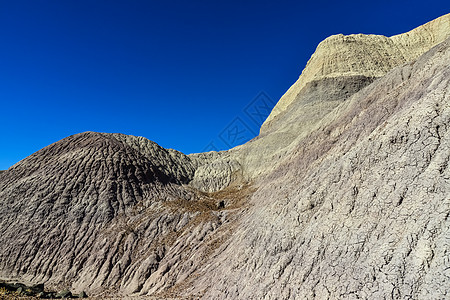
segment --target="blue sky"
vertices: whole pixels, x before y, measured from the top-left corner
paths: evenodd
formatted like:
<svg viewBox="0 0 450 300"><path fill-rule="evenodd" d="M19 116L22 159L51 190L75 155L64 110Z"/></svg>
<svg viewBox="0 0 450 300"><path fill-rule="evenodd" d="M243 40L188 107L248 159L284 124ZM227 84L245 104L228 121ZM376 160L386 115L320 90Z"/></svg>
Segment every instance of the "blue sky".
<svg viewBox="0 0 450 300"><path fill-rule="evenodd" d="M297 78L319 42L331 34L370 33L392 35L407 31L450 11L449 1L206 1L90 1L0 0L0 95L2 128L0 132L0 169L5 169L34 152L67 136L84 131L117 132L147 137L165 147L179 150L185 153L200 152L212 142L217 149L224 149L228 147L224 130L240 122L254 134L259 125L257 120L250 120L246 108L262 100L273 105Z"/></svg>

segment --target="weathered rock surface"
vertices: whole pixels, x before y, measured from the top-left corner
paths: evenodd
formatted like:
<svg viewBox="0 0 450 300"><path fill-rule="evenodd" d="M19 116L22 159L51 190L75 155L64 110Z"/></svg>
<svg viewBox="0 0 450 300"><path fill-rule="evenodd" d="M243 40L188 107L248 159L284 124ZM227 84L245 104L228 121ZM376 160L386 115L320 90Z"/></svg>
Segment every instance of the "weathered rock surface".
<svg viewBox="0 0 450 300"><path fill-rule="evenodd" d="M4 243L0 243L0 277L44 284L58 290L83 291L100 297L136 295L160 298L251 299L445 299L450 292L450 41L449 14L405 34L389 38L377 36L334 36L321 43L300 78L295 87L282 98L258 137L246 144L227 151L185 155L174 150L167 150L143 138L90 132L74 135L41 150L0 174L0 226ZM364 58L378 48L370 61Z"/></svg>
<svg viewBox="0 0 450 300"><path fill-rule="evenodd" d="M182 185L193 179L194 164L190 158L179 152L164 149L146 139L116 134L104 134L88 132L69 137L45 148L17 164L1 176L0 197L2 201L0 226L3 230L3 239L9 243L2 243L0 260L1 276L5 278L19 278L28 282L43 282L58 289L64 288L68 283L75 292L87 290L89 294L112 289L125 293L144 291L158 291L175 283L178 276L187 277L203 257L190 256L209 251L211 245L202 250L202 241L223 224L233 220L232 212L221 212L225 203L231 209L237 210L241 205L226 194L241 194L242 189L235 191L231 188L221 194L203 194ZM179 261L185 262L187 266L183 267ZM221 237L217 234L215 240Z"/></svg>
<svg viewBox="0 0 450 300"><path fill-rule="evenodd" d="M366 35L360 34L345 36L341 34L330 36L319 44L296 83L293 84L277 104L261 128L261 132L265 131L276 117L287 109L290 104L296 101L298 95L308 83L328 78L361 76L371 78L383 77L390 69L416 59L421 55L450 36L450 13L406 33L390 37L378 35Z"/></svg>
<svg viewBox="0 0 450 300"><path fill-rule="evenodd" d="M242 222L230 240L230 246L219 254L204 270L203 282L192 282L192 286L208 287L204 298L275 299L358 299L402 298L411 299L444 299L449 292L450 208L450 94L450 41L446 41L423 56L416 62L394 70L356 94L321 121L317 129L300 142L281 166L258 185L258 189L251 199L252 209L242 218Z"/></svg>

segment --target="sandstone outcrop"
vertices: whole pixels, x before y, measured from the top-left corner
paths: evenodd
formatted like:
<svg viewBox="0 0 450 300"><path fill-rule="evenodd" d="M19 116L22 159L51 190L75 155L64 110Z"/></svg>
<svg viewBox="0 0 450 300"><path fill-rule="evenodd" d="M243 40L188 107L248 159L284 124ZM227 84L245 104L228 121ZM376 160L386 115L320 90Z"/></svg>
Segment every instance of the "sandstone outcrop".
<svg viewBox="0 0 450 300"><path fill-rule="evenodd" d="M0 278L36 284L43 283L55 290L67 290L102 297L139 295L155 298L256 299L444 299L450 292L450 39L450 15L446 15L405 34L391 37L356 35L330 37L320 44L299 79L279 102L255 139L228 151L185 155L177 151L165 149L142 137L88 132L66 138L39 151L0 174L0 225L3 241L0 245Z"/></svg>

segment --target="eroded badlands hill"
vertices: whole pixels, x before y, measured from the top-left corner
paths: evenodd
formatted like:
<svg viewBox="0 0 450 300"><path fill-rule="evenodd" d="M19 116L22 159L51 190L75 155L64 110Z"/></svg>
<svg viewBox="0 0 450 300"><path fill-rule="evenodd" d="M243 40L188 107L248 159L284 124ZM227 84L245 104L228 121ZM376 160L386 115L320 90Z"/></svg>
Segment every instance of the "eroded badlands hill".
<svg viewBox="0 0 450 300"><path fill-rule="evenodd" d="M367 80L383 76L389 71L395 67L414 60L434 46L445 40L449 36L450 18L448 14L403 34L387 37L379 35L366 35L360 34L345 36L341 34L331 36L320 43L299 78L280 100L262 127L263 131L280 114L284 112L291 103L298 101L300 91L308 85L320 84L323 80L332 79L349 82Z"/></svg>
<svg viewBox="0 0 450 300"><path fill-rule="evenodd" d="M404 34L389 38L378 36L333 36L321 43L297 82L279 102L255 140L225 152L185 155L177 151L164 149L144 138L89 132L69 137L41 150L0 174L0 225L3 241L0 245L0 276L6 279L14 279L100 295L150 295L160 297L202 297L206 299L425 299L444 299L450 292L450 130L450 14Z"/></svg>

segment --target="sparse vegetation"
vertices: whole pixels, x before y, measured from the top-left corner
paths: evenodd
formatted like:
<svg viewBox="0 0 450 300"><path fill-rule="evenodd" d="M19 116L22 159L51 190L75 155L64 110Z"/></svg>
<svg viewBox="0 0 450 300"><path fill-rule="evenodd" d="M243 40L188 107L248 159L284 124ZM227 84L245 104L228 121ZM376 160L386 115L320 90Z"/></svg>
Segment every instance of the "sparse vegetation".
<svg viewBox="0 0 450 300"><path fill-rule="evenodd" d="M44 291L44 284L39 284L31 286L27 286L21 283L11 283L3 281L0 281L0 299L47 299L70 298L86 298L87 296L85 292L83 292L78 295L73 295L70 291L66 290L59 293L52 291Z"/></svg>

